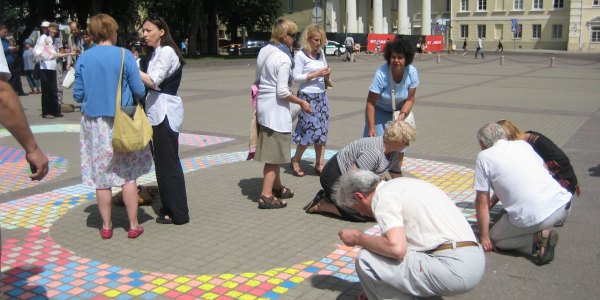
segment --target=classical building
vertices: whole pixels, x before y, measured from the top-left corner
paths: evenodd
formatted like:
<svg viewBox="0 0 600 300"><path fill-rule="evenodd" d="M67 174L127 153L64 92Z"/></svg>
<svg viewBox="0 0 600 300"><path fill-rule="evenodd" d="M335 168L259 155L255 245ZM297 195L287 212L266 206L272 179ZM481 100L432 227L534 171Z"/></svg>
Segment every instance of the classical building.
<svg viewBox="0 0 600 300"><path fill-rule="evenodd" d="M480 35L486 49L495 49L499 39L503 40L505 49L543 49L577 51L600 50L600 0L295 0L282 0L285 16L297 22L301 29L312 22L323 24L327 32L348 33L393 33L413 35L443 35L446 42L451 38L458 44L466 38L471 46Z"/></svg>

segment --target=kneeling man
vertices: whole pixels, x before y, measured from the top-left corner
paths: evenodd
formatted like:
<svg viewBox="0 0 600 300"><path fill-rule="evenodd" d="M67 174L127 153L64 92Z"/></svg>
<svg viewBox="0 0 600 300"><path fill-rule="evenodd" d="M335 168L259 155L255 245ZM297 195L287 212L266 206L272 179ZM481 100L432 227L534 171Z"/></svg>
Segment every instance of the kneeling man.
<svg viewBox="0 0 600 300"><path fill-rule="evenodd" d="M348 246L362 246L356 261L356 267L363 289L362 299L388 299L411 298L411 295L422 297L462 294L474 288L480 281L484 273L485 265L484 252L476 242L476 238L470 226L459 210L442 190L430 183L417 179L402 177L385 182L380 180L379 176L370 171L358 169L354 169L342 176L339 183L336 201L339 206L354 208L362 215L374 217L381 228L382 236L371 236L354 229L344 229L339 232L340 239Z"/></svg>
<svg viewBox="0 0 600 300"><path fill-rule="evenodd" d="M572 195L555 180L544 166L544 162L528 143L522 140L507 141L505 132L501 126L495 123L491 123L484 126L478 131L477 136L482 151L478 154L475 169L474 189L476 190L476 199L477 221L480 234L480 241L485 251L491 251L495 248L506 250L514 250L532 256L533 261L540 265L549 263L554 257L554 249L558 241L558 233L550 229L554 224L565 221L569 211L567 209ZM506 212L490 230L489 225L489 209L499 200ZM490 189L494 190L494 198L490 201Z"/></svg>

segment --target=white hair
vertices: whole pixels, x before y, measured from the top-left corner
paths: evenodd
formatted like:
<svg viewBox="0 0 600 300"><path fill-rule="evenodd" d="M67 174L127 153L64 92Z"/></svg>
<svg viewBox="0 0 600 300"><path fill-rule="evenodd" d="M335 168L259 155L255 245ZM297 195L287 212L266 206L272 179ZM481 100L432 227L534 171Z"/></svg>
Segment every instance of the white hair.
<svg viewBox="0 0 600 300"><path fill-rule="evenodd" d="M492 147L496 141L503 139L507 139L506 134L502 126L496 123L488 123L479 129L477 133L477 138L479 142L483 144L486 149Z"/></svg>
<svg viewBox="0 0 600 300"><path fill-rule="evenodd" d="M363 194L367 194L373 192L380 181L381 180L379 176L371 171L359 169L352 169L343 175L335 186L336 194L335 200L338 206L343 207L353 207L357 202L354 196L355 192L359 192Z"/></svg>

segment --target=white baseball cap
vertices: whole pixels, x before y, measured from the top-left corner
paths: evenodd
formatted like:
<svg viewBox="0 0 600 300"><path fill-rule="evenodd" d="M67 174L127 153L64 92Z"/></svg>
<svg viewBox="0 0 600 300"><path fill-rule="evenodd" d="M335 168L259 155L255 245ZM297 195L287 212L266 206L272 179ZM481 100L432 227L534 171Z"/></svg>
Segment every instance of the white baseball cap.
<svg viewBox="0 0 600 300"><path fill-rule="evenodd" d="M48 27L50 26L50 22L46 21L44 21L41 23L41 27Z"/></svg>

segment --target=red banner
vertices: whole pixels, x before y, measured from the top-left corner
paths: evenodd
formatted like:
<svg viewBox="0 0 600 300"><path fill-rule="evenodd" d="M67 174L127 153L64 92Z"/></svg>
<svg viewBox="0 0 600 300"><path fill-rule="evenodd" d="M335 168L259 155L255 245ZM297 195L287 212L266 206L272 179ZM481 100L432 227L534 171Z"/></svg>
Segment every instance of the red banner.
<svg viewBox="0 0 600 300"><path fill-rule="evenodd" d="M379 42L379 52L383 52L384 48L385 45L387 41L393 41L396 35L392 34L368 34L368 38L367 51L374 52L376 51L377 47L377 42Z"/></svg>
<svg viewBox="0 0 600 300"><path fill-rule="evenodd" d="M444 51L443 35L430 35L430 36L426 36L427 53L428 52L440 52Z"/></svg>

